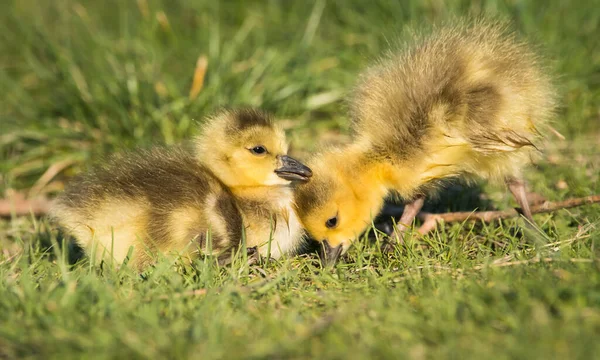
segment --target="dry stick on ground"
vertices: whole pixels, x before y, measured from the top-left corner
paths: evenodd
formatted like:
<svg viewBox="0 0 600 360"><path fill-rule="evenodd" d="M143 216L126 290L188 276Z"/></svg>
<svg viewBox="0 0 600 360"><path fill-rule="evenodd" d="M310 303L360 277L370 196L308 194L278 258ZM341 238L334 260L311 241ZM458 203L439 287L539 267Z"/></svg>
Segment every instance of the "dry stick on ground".
<svg viewBox="0 0 600 360"><path fill-rule="evenodd" d="M32 214L35 216L42 216L48 214L49 211L52 205L52 201L44 197L42 197L31 199L27 199L21 194L16 194L12 197L7 199L0 199L0 218L5 217L10 217L14 214L16 216L26 216Z"/></svg>
<svg viewBox="0 0 600 360"><path fill-rule="evenodd" d="M425 234L435 229L438 223L442 221L446 222L481 221L489 223L495 220L511 218L520 215L519 211L515 209L508 209L510 210L498 211L462 212L456 212L436 214L432 213L422 212L418 214L419 219L423 221L422 226L418 230L420 234ZM533 214L550 212L562 209L571 208L588 204L600 203L600 195L593 195L581 198L573 198L557 202L551 202L547 201L541 204L531 206L531 211Z"/></svg>

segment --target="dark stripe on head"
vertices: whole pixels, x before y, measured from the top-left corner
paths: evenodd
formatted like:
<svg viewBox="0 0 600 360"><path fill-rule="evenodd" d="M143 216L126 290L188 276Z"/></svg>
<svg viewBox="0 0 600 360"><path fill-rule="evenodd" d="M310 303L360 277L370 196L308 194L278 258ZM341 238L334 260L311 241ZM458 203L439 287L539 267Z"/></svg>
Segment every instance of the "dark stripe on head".
<svg viewBox="0 0 600 360"><path fill-rule="evenodd" d="M269 127L273 127L273 121L272 116L268 113L258 109L250 108L244 108L231 110L229 112L233 118L233 123L236 128L240 130L255 126Z"/></svg>

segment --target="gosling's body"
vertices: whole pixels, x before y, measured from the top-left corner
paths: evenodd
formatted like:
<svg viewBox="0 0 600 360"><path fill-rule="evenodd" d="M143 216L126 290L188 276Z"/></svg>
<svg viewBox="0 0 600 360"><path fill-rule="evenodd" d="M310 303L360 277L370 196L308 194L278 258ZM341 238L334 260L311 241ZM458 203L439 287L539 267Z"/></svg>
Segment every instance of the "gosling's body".
<svg viewBox="0 0 600 360"><path fill-rule="evenodd" d="M62 227L73 235L80 246L97 259L111 259L120 264L133 246L132 260L137 268L142 268L150 264L157 253L193 254L200 250L210 251L209 247L218 251L238 244L242 234L243 221L234 196L210 170L196 161L189 151L179 148L156 148L151 150L130 153L120 158L116 158L84 175L69 186L58 200L53 212ZM212 244L206 243L209 235Z"/></svg>
<svg viewBox="0 0 600 360"><path fill-rule="evenodd" d="M289 179L283 178L275 172L281 169L310 176L310 170L287 156L287 144L283 132L274 125L267 114L253 110L225 111L209 120L195 143L195 149L171 148L159 148L131 153L116 157L74 181L59 198L52 215L63 228L73 235L77 241L95 259L110 259L120 264L132 250L131 261L136 268L142 269L151 263L157 253L169 254L173 253L194 259L200 253L219 255L225 263L245 238L247 248L256 247L261 255L276 257L291 253L302 243L303 229L276 220L283 218L296 218L288 213L292 199ZM269 149L272 153L254 154L250 152L256 145Z"/></svg>
<svg viewBox="0 0 600 360"><path fill-rule="evenodd" d="M456 26L437 30L431 36L418 40L407 50L387 57L362 75L349 101L355 136L355 144L374 166L390 164L388 179L392 188L405 197L412 197L423 186L433 180L462 175L502 181L508 176L520 178L522 169L529 163L537 151L535 145L539 137L538 128L546 123L554 110L554 95L550 80L538 64L538 60L525 44L520 43L501 25L478 24L471 27Z"/></svg>
<svg viewBox="0 0 600 360"><path fill-rule="evenodd" d="M355 140L348 147L327 152L310 163L316 174L311 183L299 188L297 195L298 209L303 225L317 240L327 240L331 247L342 245L345 250L354 238L364 231L381 209L385 197L392 193L412 201L400 222L410 223L422 205L422 196L434 189L441 180L457 177L505 181L529 217L521 171L536 153L536 143L539 138L539 129L549 120L554 109L554 93L550 81L538 63L536 56L501 25L480 23L472 25L458 25L438 29L428 36L417 38L406 50L388 56L362 74L349 100Z"/></svg>

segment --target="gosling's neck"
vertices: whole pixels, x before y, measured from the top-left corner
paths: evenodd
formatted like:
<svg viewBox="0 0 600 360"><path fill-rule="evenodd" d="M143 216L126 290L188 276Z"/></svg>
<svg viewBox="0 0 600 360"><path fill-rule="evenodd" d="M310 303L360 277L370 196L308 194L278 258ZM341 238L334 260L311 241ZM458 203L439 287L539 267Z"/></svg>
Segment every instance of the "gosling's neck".
<svg viewBox="0 0 600 360"><path fill-rule="evenodd" d="M393 192L404 198L409 199L413 197L423 183L420 168L415 166L410 162L400 160L392 154L381 154L364 143L357 141L354 145L349 145L344 157L351 160L345 168L348 175L346 176L354 185L355 191L359 191L369 198L374 198L378 197L383 199Z"/></svg>
<svg viewBox="0 0 600 360"><path fill-rule="evenodd" d="M247 202L251 203L256 207L258 203L264 208L268 208L273 211L276 211L289 205L292 200L292 189L288 186L283 185L279 186L238 186L230 187L231 192L239 199L243 202Z"/></svg>
<svg viewBox="0 0 600 360"><path fill-rule="evenodd" d="M346 147L341 151L336 153L333 158L328 159L323 163L330 169L319 169L324 172L331 171L334 178L341 182L342 187L352 191L345 196L353 197L354 208L358 209L362 215L356 215L356 217L362 220L371 217L375 217L380 211L383 206L384 200L390 192L387 173L390 165L375 158L358 143L354 143Z"/></svg>

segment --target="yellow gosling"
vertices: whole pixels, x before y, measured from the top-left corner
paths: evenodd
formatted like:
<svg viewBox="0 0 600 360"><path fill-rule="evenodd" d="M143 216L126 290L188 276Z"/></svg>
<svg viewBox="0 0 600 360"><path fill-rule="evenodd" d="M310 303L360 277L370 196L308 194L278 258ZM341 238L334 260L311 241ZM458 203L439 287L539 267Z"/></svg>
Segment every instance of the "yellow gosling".
<svg viewBox="0 0 600 360"><path fill-rule="evenodd" d="M295 196L298 214L304 227L318 241L324 242L326 248L336 255L347 250L353 240L365 231L382 208L385 197L394 193L409 202L400 221L400 230L411 223L423 204L423 196L436 189L441 180L460 177L470 179L479 178L506 183L528 219L532 221L522 176L523 169L537 153L536 144L540 137L539 129L550 119L555 108L555 93L547 73L527 44L518 40L504 25L481 21L468 25L463 24L438 28L427 36L418 36L399 53L391 53L361 75L349 100L353 129L353 143L344 148L330 150L316 156L309 164L316 174L311 182L298 188Z"/></svg>
<svg viewBox="0 0 600 360"><path fill-rule="evenodd" d="M222 111L206 121L192 151L179 147L141 150L114 157L73 181L58 199L51 215L63 229L74 237L79 245L98 260L111 260L120 265L131 253L130 263L140 271L151 264L156 253L175 254L193 259L200 253L217 254L222 263L226 263L245 237L247 248L254 248L262 255L277 258L285 254L291 254L300 246L303 238L303 231L292 207L293 195L291 186L294 181L307 181L312 174L309 168L287 155L288 147L284 132L276 126L268 114L254 109Z"/></svg>

